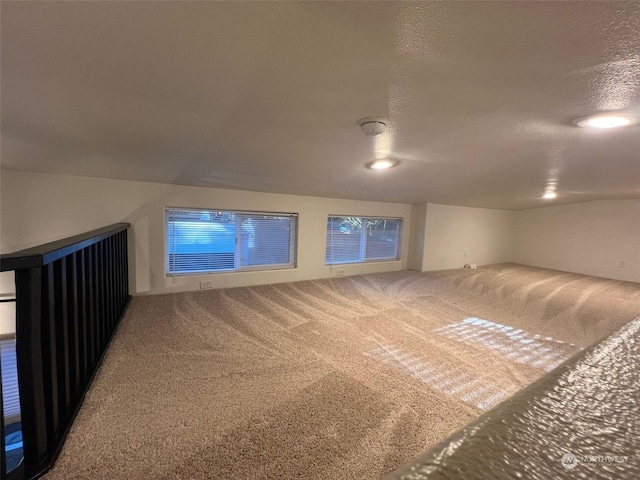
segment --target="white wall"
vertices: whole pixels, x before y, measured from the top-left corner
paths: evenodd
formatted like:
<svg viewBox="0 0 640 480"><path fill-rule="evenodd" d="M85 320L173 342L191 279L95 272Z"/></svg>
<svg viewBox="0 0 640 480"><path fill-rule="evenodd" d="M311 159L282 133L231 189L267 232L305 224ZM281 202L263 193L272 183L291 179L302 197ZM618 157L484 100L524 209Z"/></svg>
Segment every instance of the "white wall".
<svg viewBox="0 0 640 480"><path fill-rule="evenodd" d="M511 211L452 206L428 203L426 208L425 231L422 271L427 271L460 268L467 264L483 265L513 261L515 254L515 229L517 212Z"/></svg>
<svg viewBox="0 0 640 480"><path fill-rule="evenodd" d="M523 264L621 280L640 282L640 200L606 200L528 210L518 212L516 235L516 261ZM619 267L620 262L624 262L624 268Z"/></svg>
<svg viewBox="0 0 640 480"><path fill-rule="evenodd" d="M425 227L427 203L422 203L424 204L412 205L411 215L411 219L409 249L408 268L418 271L422 271L425 236Z"/></svg>
<svg viewBox="0 0 640 480"><path fill-rule="evenodd" d="M135 245L130 245L131 293L164 293L199 289L200 280L213 280L215 287L229 287L322 278L335 275L335 271L325 265L326 219L329 214L372 215L400 217L404 218L400 261L381 262L341 266L347 275L407 269L407 264L411 205L286 195L90 178L4 171L1 178L1 214L0 251L5 253L73 235L118 222L131 222ZM287 212L299 213L297 269L258 272L238 272L197 276L178 276L176 280L166 277L164 269L164 206Z"/></svg>
<svg viewBox="0 0 640 480"><path fill-rule="evenodd" d="M410 268L421 271L459 268L466 263L487 264L514 261L523 264L631 281L640 282L640 200L603 201L527 210L518 212L431 204L409 205L296 196L89 178L3 171L0 180L0 251L9 252L80 233L109 224L124 221L132 223L133 240L130 249L132 293L163 293L198 289L199 280L212 279L216 287L226 287L322 278L336 274L324 262L326 215L333 214L398 216L404 218L401 261L343 266L348 275ZM164 274L164 206L206 207L226 209L299 212L298 268L291 270L228 273L191 277L177 277L176 283ZM1 277L2 288L0 294L11 293L10 282ZM625 268L618 267L620 261L624 262Z"/></svg>

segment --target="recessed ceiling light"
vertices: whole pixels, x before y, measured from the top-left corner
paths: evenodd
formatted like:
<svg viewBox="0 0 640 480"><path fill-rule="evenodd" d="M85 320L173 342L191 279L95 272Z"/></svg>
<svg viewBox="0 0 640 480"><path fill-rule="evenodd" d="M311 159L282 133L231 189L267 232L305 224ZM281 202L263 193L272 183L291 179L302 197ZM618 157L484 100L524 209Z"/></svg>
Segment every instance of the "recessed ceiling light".
<svg viewBox="0 0 640 480"><path fill-rule="evenodd" d="M549 199L553 199L557 197L557 193L553 191L547 191L542 197L542 198Z"/></svg>
<svg viewBox="0 0 640 480"><path fill-rule="evenodd" d="M388 169L398 164L394 161L389 159L381 159L373 162L368 165L368 169L381 170Z"/></svg>
<svg viewBox="0 0 640 480"><path fill-rule="evenodd" d="M627 115L610 113L612 114L598 114L576 120L576 125L585 128L592 127L590 128L607 129L616 128L630 125L634 122L633 118Z"/></svg>

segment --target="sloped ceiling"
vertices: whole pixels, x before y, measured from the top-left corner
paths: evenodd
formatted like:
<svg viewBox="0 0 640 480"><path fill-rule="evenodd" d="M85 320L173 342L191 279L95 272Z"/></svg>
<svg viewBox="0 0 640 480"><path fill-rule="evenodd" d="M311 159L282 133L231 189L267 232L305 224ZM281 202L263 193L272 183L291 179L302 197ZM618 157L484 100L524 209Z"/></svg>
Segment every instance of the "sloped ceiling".
<svg viewBox="0 0 640 480"><path fill-rule="evenodd" d="M573 119L604 110L623 110L640 116L640 2L498 2L494 3L364 2L1 2L1 47L2 169L6 169L308 195L408 203L428 202L492 208L519 209L599 199L640 198L640 127L594 132L575 127ZM376 138L363 136L356 120L371 115L389 117L390 129ZM364 164L381 157L395 158L400 165L388 171L365 170ZM560 197L549 202L540 198L548 186L555 187Z"/></svg>

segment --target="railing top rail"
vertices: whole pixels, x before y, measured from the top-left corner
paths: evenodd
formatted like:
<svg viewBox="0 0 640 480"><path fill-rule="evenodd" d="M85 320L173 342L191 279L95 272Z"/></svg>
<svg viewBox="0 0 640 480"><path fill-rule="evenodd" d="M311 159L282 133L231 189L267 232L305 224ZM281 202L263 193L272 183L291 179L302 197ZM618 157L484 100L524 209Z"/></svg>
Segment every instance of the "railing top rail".
<svg viewBox="0 0 640 480"><path fill-rule="evenodd" d="M0 255L0 271L9 271L42 266L89 246L118 233L130 227L130 223L117 223L112 225L100 228L92 231L22 250L17 252Z"/></svg>

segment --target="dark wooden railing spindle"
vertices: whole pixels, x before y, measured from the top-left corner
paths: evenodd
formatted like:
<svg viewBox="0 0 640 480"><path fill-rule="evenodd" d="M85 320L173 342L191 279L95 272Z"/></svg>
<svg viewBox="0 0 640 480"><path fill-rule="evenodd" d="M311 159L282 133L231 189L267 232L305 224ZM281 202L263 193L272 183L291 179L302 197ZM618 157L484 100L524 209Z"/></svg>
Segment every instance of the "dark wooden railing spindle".
<svg viewBox="0 0 640 480"><path fill-rule="evenodd" d="M45 308L43 318L43 352L46 358L44 365L44 386L46 394L45 398L47 413L47 434L49 444L54 442L55 432L59 431L59 422L60 418L59 411L58 361L56 334L56 305L54 271L54 264L52 263L45 266L43 269L46 275L43 290L44 304Z"/></svg>
<svg viewBox="0 0 640 480"><path fill-rule="evenodd" d="M67 311L69 334L69 340L70 386L71 398L75 400L79 385L80 379L80 347L78 313L78 290L77 267L77 252L68 255L66 277L67 275Z"/></svg>
<svg viewBox="0 0 640 480"><path fill-rule="evenodd" d="M85 255L84 251L78 251L76 261L76 292L78 319L78 339L79 369L78 376L79 380L78 389L81 390L84 386L82 380L86 374L88 366L88 351L89 339L87 327L87 297L85 293L86 287L86 270Z"/></svg>
<svg viewBox="0 0 640 480"><path fill-rule="evenodd" d="M54 263L54 267L56 306L55 312L56 326L55 334L57 343L58 365L57 372L58 380L59 405L61 421L64 423L69 413L69 408L71 403L70 392L69 342L69 333L67 309L67 288L66 265L66 257L64 257ZM57 437L58 432L55 432Z"/></svg>

